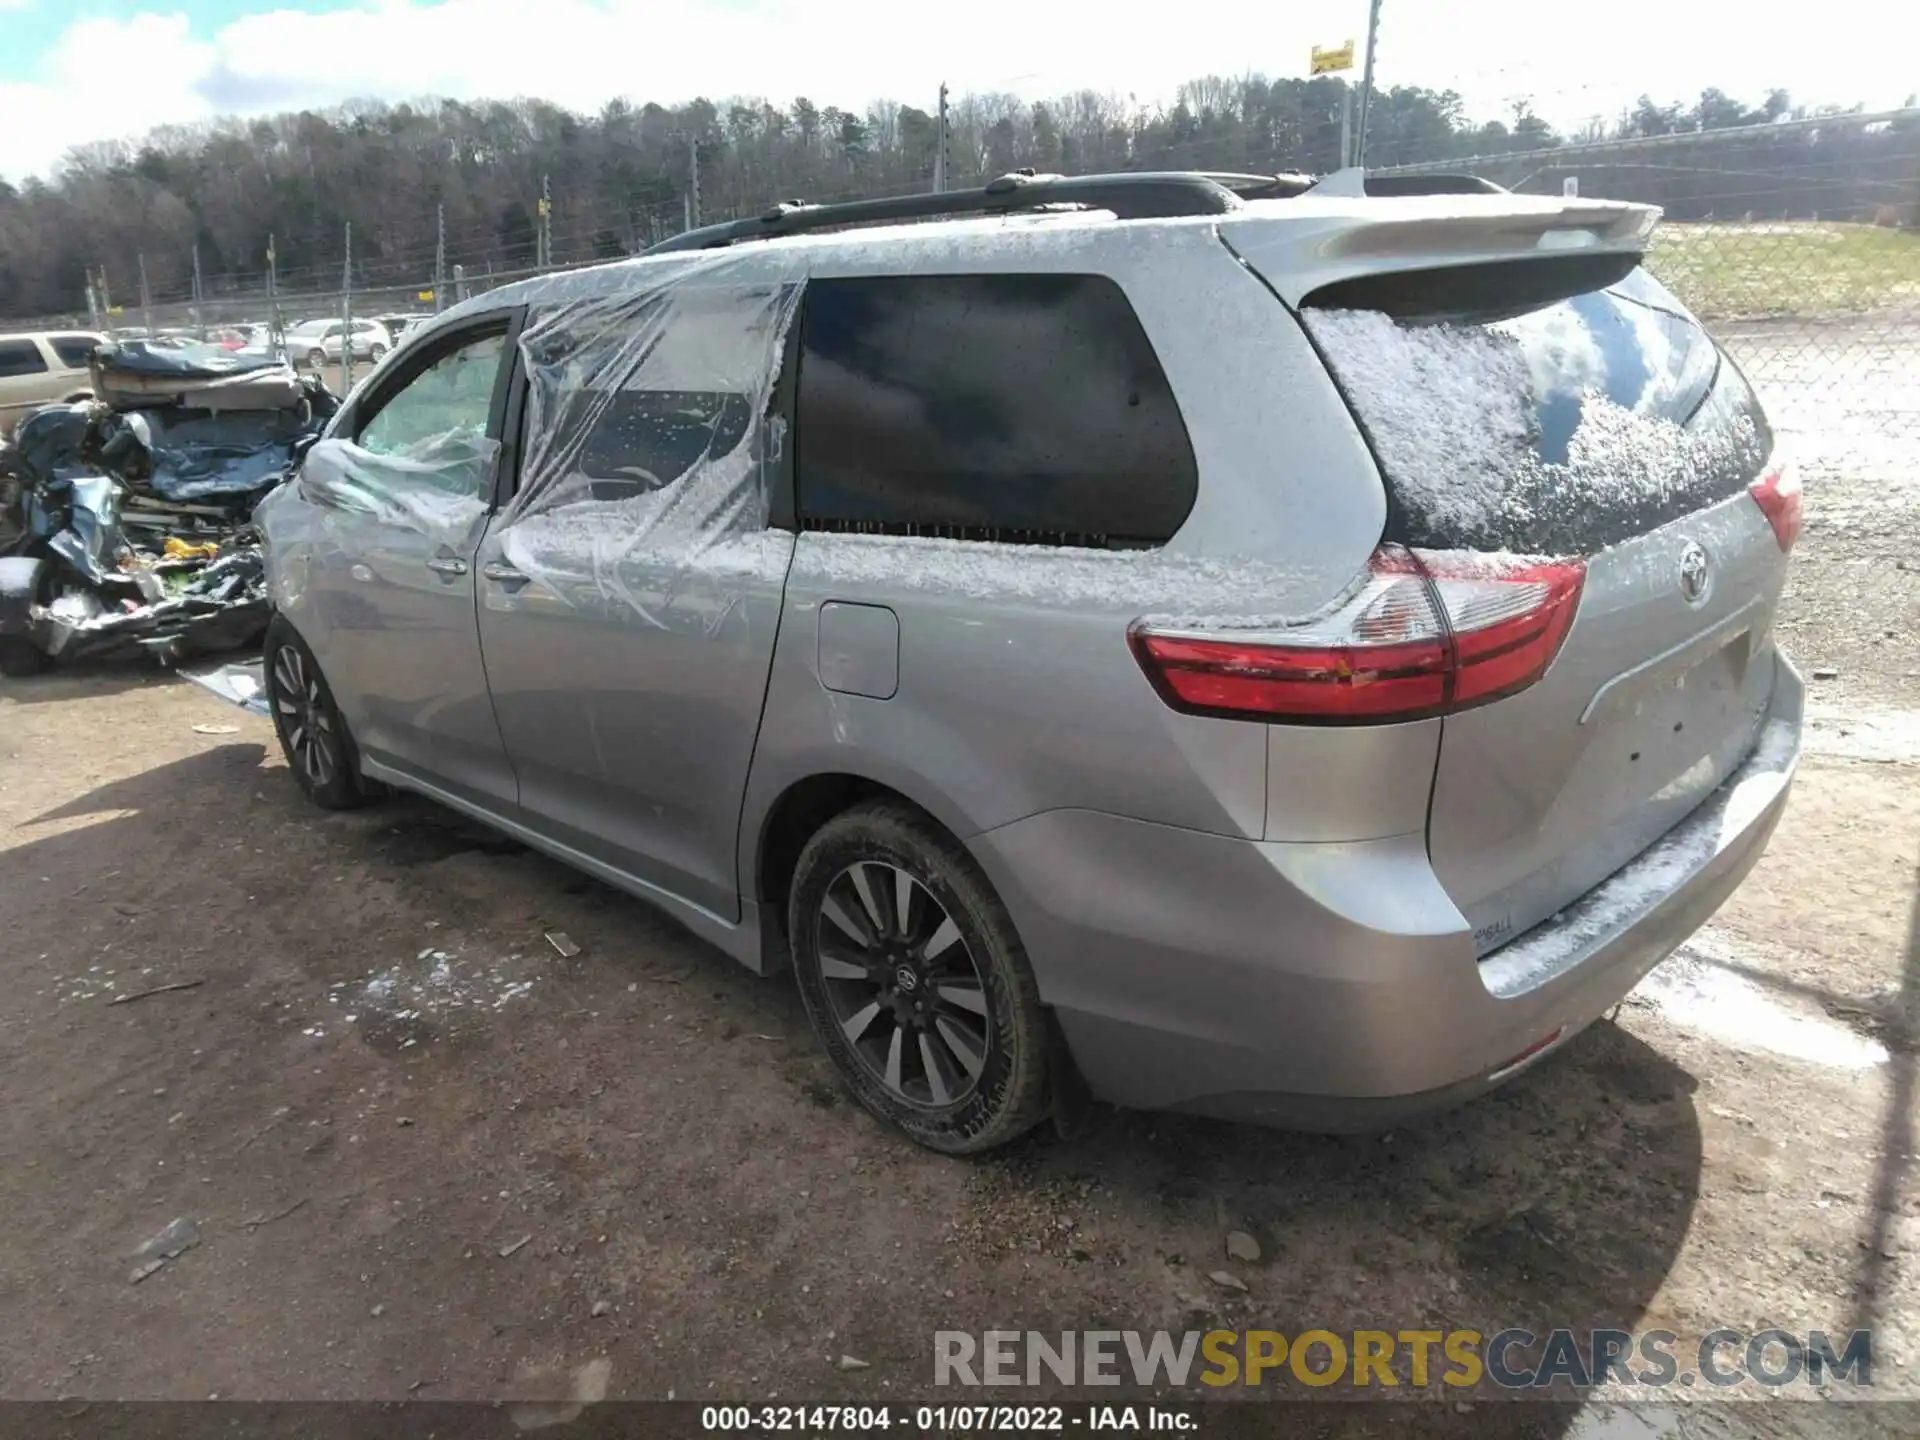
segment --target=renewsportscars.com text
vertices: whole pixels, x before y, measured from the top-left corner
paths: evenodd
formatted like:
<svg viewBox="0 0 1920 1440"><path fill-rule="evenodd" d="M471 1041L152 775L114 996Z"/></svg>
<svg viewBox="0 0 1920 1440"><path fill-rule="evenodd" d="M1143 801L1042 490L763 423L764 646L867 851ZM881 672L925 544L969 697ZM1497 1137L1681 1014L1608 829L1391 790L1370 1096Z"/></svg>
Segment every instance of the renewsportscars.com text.
<svg viewBox="0 0 1920 1440"><path fill-rule="evenodd" d="M1555 1329L1543 1335L1511 1327L1488 1334L1475 1330L1307 1330L1291 1335L1272 1330L1039 1332L1003 1330L935 1332L936 1386L1105 1385L1374 1387L1477 1386L1484 1380L1507 1389L1590 1388L1611 1385L1651 1388L1822 1385L1872 1386L1872 1332L1856 1329L1838 1344L1824 1331L1716 1329L1685 1343L1674 1332Z"/></svg>

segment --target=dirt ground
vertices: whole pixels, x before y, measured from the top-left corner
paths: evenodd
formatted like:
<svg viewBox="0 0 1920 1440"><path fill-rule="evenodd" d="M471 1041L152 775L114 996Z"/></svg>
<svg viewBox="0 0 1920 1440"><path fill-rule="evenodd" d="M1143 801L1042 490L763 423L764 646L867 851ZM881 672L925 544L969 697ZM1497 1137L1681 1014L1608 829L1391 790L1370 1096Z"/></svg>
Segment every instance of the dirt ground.
<svg viewBox="0 0 1920 1440"><path fill-rule="evenodd" d="M584 1375L614 1396L803 1400L926 1396L936 1329L1571 1327L1875 1330L1875 1394L1920 1396L1920 1198L1915 1188L1916 1040L1920 1038L1920 743L1919 572L1896 568L1904 510L1837 502L1805 538L1781 631L1814 682L1813 745L1771 852L1709 928L1618 1013L1494 1096L1414 1129L1361 1139L1304 1137L1188 1119L1098 1111L1080 1139L1041 1134L1000 1156L961 1162L918 1152L853 1109L809 1035L791 981L756 979L642 905L417 799L331 816L302 803L265 723L169 678L131 671L55 675L0 687L0 1154L0 1397L520 1397L564 1391ZM136 1282L136 1248L183 1216L199 1243ZM1822 1406L1818 1432L1894 1430L1889 1409ZM1741 1408L1742 1431L1806 1427L1805 1405ZM1231 1230L1256 1238L1259 1261L1226 1257ZM542 936L564 930L582 950L563 960Z"/></svg>

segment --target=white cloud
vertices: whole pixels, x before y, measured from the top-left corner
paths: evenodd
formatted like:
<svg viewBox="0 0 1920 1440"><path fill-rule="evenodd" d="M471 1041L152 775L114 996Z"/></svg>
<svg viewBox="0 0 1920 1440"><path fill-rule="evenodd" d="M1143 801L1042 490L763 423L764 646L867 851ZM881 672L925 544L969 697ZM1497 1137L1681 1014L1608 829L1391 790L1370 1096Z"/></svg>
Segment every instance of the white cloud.
<svg viewBox="0 0 1920 1440"><path fill-rule="evenodd" d="M588 110L617 95L666 101L744 94L857 106L882 95L928 105L943 78L955 91L1009 89L1035 98L1082 86L1161 100L1183 79L1206 73L1302 74L1309 46L1364 35L1366 0L1327 0L1312 11L1255 0L1188 0L1148 22L1096 0L978 0L932 12L882 0L373 0L323 15L277 10L244 16L210 35L194 35L184 14L76 21L45 59L36 83L0 85L0 175L46 171L74 143L142 133L154 125L328 104L352 98L536 96ZM1825 0L1816 34L1785 0L1722 0L1692 5L1666 0L1613 0L1572 32L1565 13L1525 0L1481 0L1467 26L1457 7L1403 0L1387 5L1380 46L1379 81L1457 87L1479 115L1504 113L1510 96L1530 95L1538 112L1562 124L1614 113L1644 89L1662 100L1691 95L1707 82L1756 101L1768 85L1788 85L1799 99L1898 104L1912 83L1905 74L1920 20L1879 0Z"/></svg>

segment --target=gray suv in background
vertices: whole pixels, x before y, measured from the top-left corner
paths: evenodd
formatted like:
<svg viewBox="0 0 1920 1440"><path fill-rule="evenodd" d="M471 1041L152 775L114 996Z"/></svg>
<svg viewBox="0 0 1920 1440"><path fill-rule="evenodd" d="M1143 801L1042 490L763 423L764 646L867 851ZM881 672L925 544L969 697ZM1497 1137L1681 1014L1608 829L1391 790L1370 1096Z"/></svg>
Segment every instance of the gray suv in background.
<svg viewBox="0 0 1920 1440"><path fill-rule="evenodd" d="M1473 192L1380 197L1350 173L1315 186L1237 176L1008 177L981 191L834 207L791 206L670 241L663 254L498 289L420 327L353 395L298 472L259 508L275 607L262 683L295 778L323 806L357 805L386 785L420 791L661 907L759 973L792 967L819 1038L864 1106L927 1146L973 1152L1016 1137L1069 1095L1323 1129L1375 1126L1467 1097L1538 1061L1607 1010L1713 912L1757 859L1782 809L1798 754L1802 685L1771 639L1800 500L1746 380L1681 305L1638 267L1657 212L1630 205Z"/></svg>

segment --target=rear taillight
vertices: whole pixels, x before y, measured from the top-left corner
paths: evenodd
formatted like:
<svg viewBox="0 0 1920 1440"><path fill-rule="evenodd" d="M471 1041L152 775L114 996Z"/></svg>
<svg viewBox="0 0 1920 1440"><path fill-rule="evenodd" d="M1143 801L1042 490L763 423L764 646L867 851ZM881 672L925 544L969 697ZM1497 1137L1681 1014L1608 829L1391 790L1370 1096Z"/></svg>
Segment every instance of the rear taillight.
<svg viewBox="0 0 1920 1440"><path fill-rule="evenodd" d="M1798 474L1786 462L1774 461L1748 489L1767 518L1782 552L1790 551L1797 540L1802 524L1802 490Z"/></svg>
<svg viewBox="0 0 1920 1440"><path fill-rule="evenodd" d="M1373 557L1361 590L1333 612L1300 626L1241 633L1151 621L1136 622L1129 638L1141 666L1169 706L1190 713L1301 723L1356 724L1416 719L1479 705L1523 689L1546 672L1571 626L1584 578L1585 562L1411 551L1384 546Z"/></svg>

